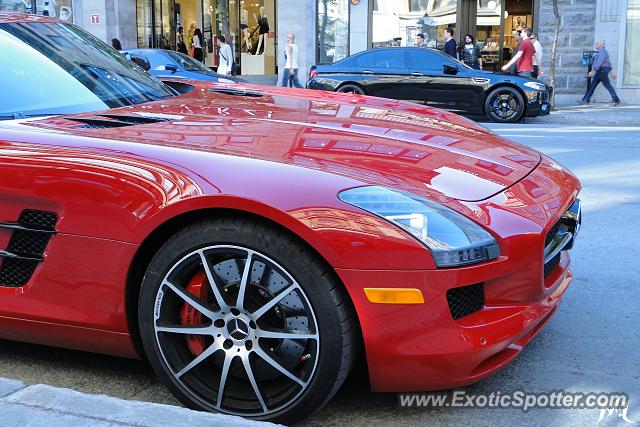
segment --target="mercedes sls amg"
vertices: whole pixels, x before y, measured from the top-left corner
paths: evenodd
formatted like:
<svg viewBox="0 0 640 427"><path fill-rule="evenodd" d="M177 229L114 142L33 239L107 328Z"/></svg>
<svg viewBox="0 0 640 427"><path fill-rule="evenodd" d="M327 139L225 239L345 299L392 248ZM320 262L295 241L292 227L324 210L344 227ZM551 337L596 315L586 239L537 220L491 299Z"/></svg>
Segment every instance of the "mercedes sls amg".
<svg viewBox="0 0 640 427"><path fill-rule="evenodd" d="M427 391L474 383L503 367L523 350L557 310L571 279L569 253L581 225L578 179L563 167L542 154L502 138L456 114L409 103L359 95L217 83L158 80L85 31L54 18L0 14L0 278L0 338L148 360L172 392L188 407L284 423L297 422L322 407L342 385L354 364L367 363L371 387L377 391Z"/></svg>

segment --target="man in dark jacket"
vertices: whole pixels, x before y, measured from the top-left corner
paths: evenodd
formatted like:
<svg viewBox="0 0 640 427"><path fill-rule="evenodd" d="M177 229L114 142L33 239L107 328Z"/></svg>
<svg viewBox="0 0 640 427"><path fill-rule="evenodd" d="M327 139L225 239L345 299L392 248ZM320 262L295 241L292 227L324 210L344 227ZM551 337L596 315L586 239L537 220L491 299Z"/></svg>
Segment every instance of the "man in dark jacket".
<svg viewBox="0 0 640 427"><path fill-rule="evenodd" d="M445 40L446 40L443 50L445 53L449 55L455 59L457 59L457 42L453 39L454 31L452 28L446 28L444 31Z"/></svg>
<svg viewBox="0 0 640 427"><path fill-rule="evenodd" d="M595 43L595 47L598 52L595 58L592 70L588 75L588 77L593 77L592 82L584 96L580 102L581 105L585 105L589 103L591 98L599 83L603 83L604 87L608 90L612 98L611 106L618 106L621 102L616 92L609 79L609 73L611 72L612 68L608 52L605 48L605 44L604 41L599 41Z"/></svg>

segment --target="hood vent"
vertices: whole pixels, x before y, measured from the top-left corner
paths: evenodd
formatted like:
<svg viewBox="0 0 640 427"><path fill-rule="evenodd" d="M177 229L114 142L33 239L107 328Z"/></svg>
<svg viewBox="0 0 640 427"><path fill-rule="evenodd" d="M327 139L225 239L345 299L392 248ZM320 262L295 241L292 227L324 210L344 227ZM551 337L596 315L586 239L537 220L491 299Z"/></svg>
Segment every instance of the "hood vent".
<svg viewBox="0 0 640 427"><path fill-rule="evenodd" d="M113 114L101 114L96 116L96 118L70 117L66 119L83 123L83 125L75 126L78 128L87 128L96 129L113 128L163 122L171 119L156 117L129 116Z"/></svg>
<svg viewBox="0 0 640 427"><path fill-rule="evenodd" d="M212 93L217 93L235 96L254 97L262 97L263 95L262 93L255 91L246 90L240 89L221 89L223 88L217 89L211 88L207 90Z"/></svg>

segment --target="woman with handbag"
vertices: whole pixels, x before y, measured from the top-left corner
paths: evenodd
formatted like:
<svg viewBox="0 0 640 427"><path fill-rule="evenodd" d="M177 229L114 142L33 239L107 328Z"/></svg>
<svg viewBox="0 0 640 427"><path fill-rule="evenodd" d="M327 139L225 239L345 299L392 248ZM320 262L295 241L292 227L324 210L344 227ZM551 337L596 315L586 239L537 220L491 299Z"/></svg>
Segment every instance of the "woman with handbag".
<svg viewBox="0 0 640 427"><path fill-rule="evenodd" d="M193 58L201 62L203 62L204 57L202 45L201 44L203 39L201 30L197 27L194 31L192 43L193 51Z"/></svg>

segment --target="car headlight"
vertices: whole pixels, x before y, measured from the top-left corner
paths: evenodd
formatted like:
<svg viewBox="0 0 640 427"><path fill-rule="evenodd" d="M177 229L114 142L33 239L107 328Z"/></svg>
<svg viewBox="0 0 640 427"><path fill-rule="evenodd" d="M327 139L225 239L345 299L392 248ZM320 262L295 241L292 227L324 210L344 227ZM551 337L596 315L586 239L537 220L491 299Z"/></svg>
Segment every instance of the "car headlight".
<svg viewBox="0 0 640 427"><path fill-rule="evenodd" d="M547 90L545 85L541 83L530 81L528 81L524 83L524 86L531 88L535 90L541 91L545 91Z"/></svg>
<svg viewBox="0 0 640 427"><path fill-rule="evenodd" d="M375 186L355 188L343 191L338 195L341 200L385 219L402 228L421 242L430 250L438 267L451 267L472 264L496 258L500 255L499 247L493 236L472 221L451 209L429 200L421 198L412 194L395 191Z"/></svg>

